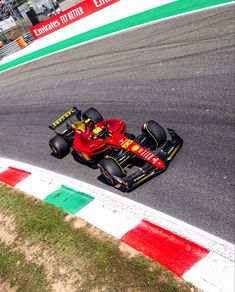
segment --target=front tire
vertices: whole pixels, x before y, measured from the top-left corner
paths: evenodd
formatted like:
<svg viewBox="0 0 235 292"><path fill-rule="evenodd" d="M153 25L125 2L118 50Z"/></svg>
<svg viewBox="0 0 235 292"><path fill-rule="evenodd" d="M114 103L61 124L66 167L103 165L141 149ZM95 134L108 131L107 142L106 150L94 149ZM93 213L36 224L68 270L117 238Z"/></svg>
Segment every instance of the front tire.
<svg viewBox="0 0 235 292"><path fill-rule="evenodd" d="M60 159L66 156L70 151L70 149L68 144L62 137L57 135L58 136L53 137L49 142L49 145L51 149L54 156Z"/></svg>
<svg viewBox="0 0 235 292"><path fill-rule="evenodd" d="M100 168L101 174L102 176L110 185L115 186L116 184L116 182L113 176L122 177L123 177L124 173L123 169L122 168L114 158L103 158L98 165Z"/></svg>
<svg viewBox="0 0 235 292"><path fill-rule="evenodd" d="M165 130L156 122L152 120L149 121L144 123L142 127L143 134L144 132L150 140L153 147L160 147L166 142L167 138L167 136Z"/></svg>

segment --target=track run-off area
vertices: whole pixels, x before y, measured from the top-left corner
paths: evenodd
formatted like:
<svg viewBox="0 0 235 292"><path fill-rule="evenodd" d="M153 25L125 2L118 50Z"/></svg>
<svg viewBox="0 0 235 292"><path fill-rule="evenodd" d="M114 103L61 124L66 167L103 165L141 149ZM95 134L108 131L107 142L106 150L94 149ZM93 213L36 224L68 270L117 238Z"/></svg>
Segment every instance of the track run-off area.
<svg viewBox="0 0 235 292"><path fill-rule="evenodd" d="M231 242L234 242L234 210L233 195L234 173L234 130L233 126L234 92L234 8L232 4L195 13L157 23L120 34L53 55L2 73L0 77L0 156L25 162L75 178L114 192L187 222ZM138 134L143 121L154 119L165 127L173 128L184 140L184 145L167 172L153 179L130 193L121 193L98 181L99 171L79 164L70 155L60 161L51 156L48 141L52 136L48 128L48 124L72 106L76 106L84 110L92 106L98 109L105 118L114 118L126 120L128 131Z"/></svg>

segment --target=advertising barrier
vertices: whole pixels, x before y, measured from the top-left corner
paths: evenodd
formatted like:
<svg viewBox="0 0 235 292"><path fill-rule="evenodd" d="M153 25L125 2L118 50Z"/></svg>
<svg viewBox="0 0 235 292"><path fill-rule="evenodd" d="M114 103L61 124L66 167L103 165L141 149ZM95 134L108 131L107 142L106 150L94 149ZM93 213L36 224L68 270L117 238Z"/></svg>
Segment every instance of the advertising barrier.
<svg viewBox="0 0 235 292"><path fill-rule="evenodd" d="M121 0L87 0L83 2L82 2L46 20L30 28L30 30L35 39L38 39L51 33L76 21L87 16L100 10L106 7L119 1Z"/></svg>

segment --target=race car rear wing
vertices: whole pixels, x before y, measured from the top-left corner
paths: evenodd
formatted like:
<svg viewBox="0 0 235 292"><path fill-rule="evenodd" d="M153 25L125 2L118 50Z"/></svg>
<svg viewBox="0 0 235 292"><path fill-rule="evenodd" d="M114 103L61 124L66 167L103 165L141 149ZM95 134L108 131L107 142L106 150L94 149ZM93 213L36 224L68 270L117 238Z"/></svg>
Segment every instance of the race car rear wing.
<svg viewBox="0 0 235 292"><path fill-rule="evenodd" d="M72 108L65 113L54 121L48 126L50 128L48 129L54 130L59 126L69 119L73 116L76 115L78 117L80 117L81 113L76 107L74 107Z"/></svg>

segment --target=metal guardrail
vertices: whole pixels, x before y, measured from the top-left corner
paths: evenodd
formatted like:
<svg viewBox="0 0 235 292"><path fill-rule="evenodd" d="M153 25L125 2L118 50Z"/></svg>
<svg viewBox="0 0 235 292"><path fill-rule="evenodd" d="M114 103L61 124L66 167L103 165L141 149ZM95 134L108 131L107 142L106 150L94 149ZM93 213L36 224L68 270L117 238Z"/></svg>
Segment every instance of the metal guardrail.
<svg viewBox="0 0 235 292"><path fill-rule="evenodd" d="M32 32L29 32L21 36L24 38L24 39L28 44L34 41L35 39L31 33Z"/></svg>
<svg viewBox="0 0 235 292"><path fill-rule="evenodd" d="M34 39L33 35L29 32L28 32L15 40L7 44L0 48L0 58L2 58L6 56L10 55L20 50L25 47L30 43L34 41Z"/></svg>
<svg viewBox="0 0 235 292"><path fill-rule="evenodd" d="M6 45L1 48L0 49L0 58L2 58L6 56L14 53L22 49L20 48L22 47L19 47L18 43L15 41L12 42Z"/></svg>

